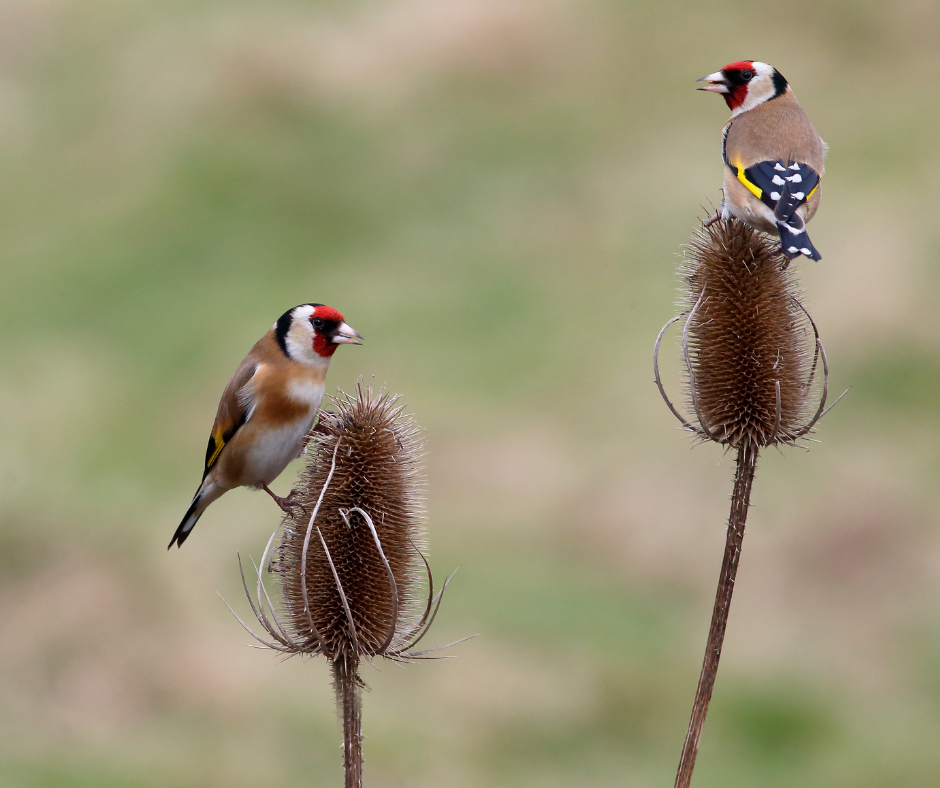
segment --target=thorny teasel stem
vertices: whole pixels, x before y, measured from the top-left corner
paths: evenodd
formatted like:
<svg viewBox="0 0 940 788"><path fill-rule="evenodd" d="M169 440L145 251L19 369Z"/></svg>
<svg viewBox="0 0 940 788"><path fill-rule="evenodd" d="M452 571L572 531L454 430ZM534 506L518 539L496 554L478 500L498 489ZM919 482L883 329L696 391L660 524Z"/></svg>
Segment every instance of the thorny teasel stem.
<svg viewBox="0 0 940 788"><path fill-rule="evenodd" d="M362 741L361 686L358 674L358 661L355 665L343 658L334 663L333 669L337 700L342 709L343 724L345 788L362 788Z"/></svg>
<svg viewBox="0 0 940 788"><path fill-rule="evenodd" d="M690 720L681 755L674 788L688 788L697 755L701 734L716 678L744 536L746 518L757 461L758 448L746 445L738 451L733 493L725 547L703 665L697 687Z"/></svg>

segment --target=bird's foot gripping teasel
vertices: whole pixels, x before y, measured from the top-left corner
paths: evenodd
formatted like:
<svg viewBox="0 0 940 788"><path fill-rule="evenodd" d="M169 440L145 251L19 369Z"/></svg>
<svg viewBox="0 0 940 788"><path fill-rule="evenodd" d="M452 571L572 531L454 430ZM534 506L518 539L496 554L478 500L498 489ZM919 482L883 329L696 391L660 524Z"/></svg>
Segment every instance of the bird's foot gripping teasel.
<svg viewBox="0 0 940 788"><path fill-rule="evenodd" d="M267 485L263 485L261 489L265 491L275 502L284 513L288 515L293 515L293 508L299 509L301 514L307 514L306 508L297 500L300 493L299 489L294 489L286 496L279 496L272 491Z"/></svg>

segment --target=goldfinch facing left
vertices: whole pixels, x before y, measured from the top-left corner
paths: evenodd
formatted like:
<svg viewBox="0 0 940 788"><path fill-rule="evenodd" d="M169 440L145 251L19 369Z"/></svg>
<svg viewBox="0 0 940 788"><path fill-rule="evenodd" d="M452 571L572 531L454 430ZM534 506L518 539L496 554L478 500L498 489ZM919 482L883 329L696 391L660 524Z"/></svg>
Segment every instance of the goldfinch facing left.
<svg viewBox="0 0 940 788"><path fill-rule="evenodd" d="M241 486L263 489L287 512L292 505L291 496L283 498L273 493L268 486L303 450L324 394L326 372L333 354L340 344L361 344L361 336L346 323L338 311L322 304L313 303L298 306L284 313L265 336L257 342L239 366L223 393L208 443L202 483L168 547L181 546L206 508L228 490Z"/></svg>
<svg viewBox="0 0 940 788"><path fill-rule="evenodd" d="M826 146L803 111L787 81L776 69L766 63L747 60L729 64L719 71L697 80L709 83L699 90L721 93L733 115L722 131L722 158L725 165L723 199L720 214L724 219L734 216L757 230L779 234L784 255L790 260L802 254L817 261L821 257L807 236L805 225L815 214L820 202L820 183Z"/></svg>

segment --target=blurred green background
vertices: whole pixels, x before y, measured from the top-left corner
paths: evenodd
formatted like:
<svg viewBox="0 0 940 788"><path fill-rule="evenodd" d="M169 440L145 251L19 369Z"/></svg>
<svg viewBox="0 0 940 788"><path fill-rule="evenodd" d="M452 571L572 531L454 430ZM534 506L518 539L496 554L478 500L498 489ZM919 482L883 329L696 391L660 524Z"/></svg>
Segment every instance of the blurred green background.
<svg viewBox="0 0 940 788"><path fill-rule="evenodd" d="M336 354L327 383L350 389L361 374L402 394L428 433L430 544L437 574L462 566L430 639L438 643L479 632L452 660L365 672L366 783L370 786L671 786L702 656L722 548L733 462L712 445L691 449L651 383L652 340L675 309L677 251L720 187L719 132L729 113L718 97L693 92L694 80L732 60L757 57L782 70L830 148L824 204L811 229L824 262L797 261L810 306L828 347L834 389L855 388L823 423L811 452L769 452L761 462L722 666L696 772L695 786L920 787L940 785L940 538L937 526L940 416L940 233L935 196L940 170L940 5L933 0L796 0L786 3L595 0L194 0L151 3L98 0L4 0L0 19L0 786L340 786L340 739L326 665L256 652L215 591L244 613L235 552L258 556L279 515L266 496L240 489L214 504L182 551L164 549L194 492L219 392L246 351L284 309L313 299L338 307L367 342ZM674 347L665 374L678 391ZM290 490L294 466L275 485Z"/></svg>

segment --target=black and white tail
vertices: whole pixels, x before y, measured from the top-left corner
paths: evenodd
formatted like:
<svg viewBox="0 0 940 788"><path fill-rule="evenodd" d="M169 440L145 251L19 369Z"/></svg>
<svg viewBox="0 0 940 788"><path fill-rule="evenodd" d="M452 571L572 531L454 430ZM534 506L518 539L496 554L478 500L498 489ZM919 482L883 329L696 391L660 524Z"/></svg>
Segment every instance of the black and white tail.
<svg viewBox="0 0 940 788"><path fill-rule="evenodd" d="M816 261L820 260L821 256L810 240L806 231L805 223L796 210L802 202L803 194L795 195L790 193L788 183L780 195L774 210L776 225L780 236L783 253L789 261L800 255L804 255Z"/></svg>
<svg viewBox="0 0 940 788"><path fill-rule="evenodd" d="M207 506L199 506L203 499L203 490L201 484L200 488L197 492L181 523L176 530L169 544L167 549L170 549L175 543L179 548L189 535L201 515Z"/></svg>

